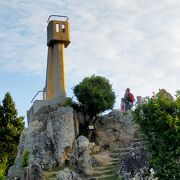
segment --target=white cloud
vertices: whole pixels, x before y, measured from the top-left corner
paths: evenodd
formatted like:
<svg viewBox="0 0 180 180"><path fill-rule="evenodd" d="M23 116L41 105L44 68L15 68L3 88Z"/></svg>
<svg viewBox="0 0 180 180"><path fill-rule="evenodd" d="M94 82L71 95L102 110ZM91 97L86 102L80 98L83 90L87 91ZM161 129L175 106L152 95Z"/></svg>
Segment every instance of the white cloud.
<svg viewBox="0 0 180 180"><path fill-rule="evenodd" d="M2 48L0 50L0 61L1 71L32 73L40 74L45 77L46 59L47 55L46 38L46 20L50 14L64 14L70 16L72 42L65 51L67 74L67 80L70 87L74 86L77 83L85 76L93 74L97 74L105 76L110 79L117 94L122 95L126 87L130 87L138 96L140 94L145 95L162 87L169 89L172 93L180 87L178 86L180 73L179 69L180 65L180 51L179 47L180 43L180 23L179 19L180 15L180 1L176 0L153 0L149 1L145 0L99 0L85 1L81 0L69 1L71 0L59 1L52 0L22 1L18 0L10 3L6 1L1 2L0 11L0 22L2 25L0 29L0 44Z"/></svg>

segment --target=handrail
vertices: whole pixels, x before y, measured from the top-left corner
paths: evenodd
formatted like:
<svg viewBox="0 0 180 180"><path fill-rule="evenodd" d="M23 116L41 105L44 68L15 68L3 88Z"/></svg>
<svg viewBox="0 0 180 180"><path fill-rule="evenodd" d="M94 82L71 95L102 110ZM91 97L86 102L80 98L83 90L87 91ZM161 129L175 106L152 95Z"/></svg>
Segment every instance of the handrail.
<svg viewBox="0 0 180 180"><path fill-rule="evenodd" d="M66 18L66 22L67 20L68 22L69 18L68 16L58 15L50 15L47 21L47 24L49 22L50 18L54 16L55 17L62 17Z"/></svg>
<svg viewBox="0 0 180 180"><path fill-rule="evenodd" d="M39 91L38 91L31 101L31 103L33 103L35 98L36 98L37 95L41 92L46 92L41 90Z"/></svg>

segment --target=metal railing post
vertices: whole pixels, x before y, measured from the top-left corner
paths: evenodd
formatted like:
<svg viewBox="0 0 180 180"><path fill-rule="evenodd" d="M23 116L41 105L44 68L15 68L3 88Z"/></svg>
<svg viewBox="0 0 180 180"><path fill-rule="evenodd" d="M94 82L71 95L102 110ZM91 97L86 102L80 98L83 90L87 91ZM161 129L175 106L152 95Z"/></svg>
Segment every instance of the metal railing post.
<svg viewBox="0 0 180 180"><path fill-rule="evenodd" d="M44 91L41 90L37 92L31 101L31 103L33 103L35 98L36 98L37 95L41 92L43 92L43 100L47 99L46 98L46 91L42 90Z"/></svg>

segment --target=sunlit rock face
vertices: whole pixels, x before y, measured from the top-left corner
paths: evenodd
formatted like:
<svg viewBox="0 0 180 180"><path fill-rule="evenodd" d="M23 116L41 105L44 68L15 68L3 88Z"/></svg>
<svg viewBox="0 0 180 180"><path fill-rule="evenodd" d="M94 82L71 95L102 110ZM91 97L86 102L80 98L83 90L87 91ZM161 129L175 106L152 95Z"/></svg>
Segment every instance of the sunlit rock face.
<svg viewBox="0 0 180 180"><path fill-rule="evenodd" d="M99 119L99 123L96 124L96 133L99 141L102 146L108 146L113 149L114 147L120 145L118 144L126 143L139 136L139 126L133 122L133 120L130 112L121 112L118 110L113 110L108 114L101 117L101 119Z"/></svg>
<svg viewBox="0 0 180 180"><path fill-rule="evenodd" d="M21 136L18 153L14 165L9 169L8 176L10 180L13 177L17 177L22 178L22 173L23 169L22 164L24 157L24 153L28 151L29 152L28 162L28 166L31 165L37 164L39 169L50 170L54 167L61 166L67 159L68 161L71 156L73 144L75 140L74 120L73 117L73 109L70 107L51 107L47 106L41 108L34 116L32 121L29 125L29 127L25 130Z"/></svg>

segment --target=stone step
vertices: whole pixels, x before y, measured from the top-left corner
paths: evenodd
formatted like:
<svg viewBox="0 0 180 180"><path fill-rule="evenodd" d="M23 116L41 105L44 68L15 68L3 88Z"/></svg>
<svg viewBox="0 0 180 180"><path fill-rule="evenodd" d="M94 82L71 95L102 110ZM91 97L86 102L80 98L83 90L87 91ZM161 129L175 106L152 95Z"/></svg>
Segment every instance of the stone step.
<svg viewBox="0 0 180 180"><path fill-rule="evenodd" d="M115 158L111 157L111 162L115 163L113 162L119 162L119 158Z"/></svg>
<svg viewBox="0 0 180 180"><path fill-rule="evenodd" d="M116 148L111 152L114 153L119 153L124 152L128 152L132 150L134 150L134 148L132 147L118 147L120 148Z"/></svg>
<svg viewBox="0 0 180 180"><path fill-rule="evenodd" d="M115 179L114 175L103 175L101 176L93 176L88 178L88 180L115 180Z"/></svg>
<svg viewBox="0 0 180 180"><path fill-rule="evenodd" d="M118 161L106 164L107 168L109 166L115 166L119 163L119 159ZM99 167L100 167L100 166L99 165Z"/></svg>
<svg viewBox="0 0 180 180"><path fill-rule="evenodd" d="M99 166L93 168L93 172L95 170L100 170L98 171L103 170L107 170L116 168L117 164L113 164L113 165Z"/></svg>
<svg viewBox="0 0 180 180"><path fill-rule="evenodd" d="M108 162L108 163L101 165L103 164L100 164L97 166L92 167L94 168L106 167L111 166L116 166L119 162L119 157L117 158L112 158L111 161Z"/></svg>
<svg viewBox="0 0 180 180"><path fill-rule="evenodd" d="M131 148L139 146L142 142L143 141L138 141L136 142L131 142L124 144L120 144L118 148Z"/></svg>
<svg viewBox="0 0 180 180"><path fill-rule="evenodd" d="M107 166L111 166L112 165L116 166L119 162L120 159L118 157L118 160L113 161L108 163L108 164L105 165Z"/></svg>
<svg viewBox="0 0 180 180"><path fill-rule="evenodd" d="M111 157L116 158L120 157L119 158L127 154L129 152L125 152L117 153L119 152L115 153L111 153L110 156Z"/></svg>
<svg viewBox="0 0 180 180"><path fill-rule="evenodd" d="M94 176L86 178L88 180L98 180L98 177L92 177Z"/></svg>
<svg viewBox="0 0 180 180"><path fill-rule="evenodd" d="M100 171L96 170L98 171L93 171L93 175L96 176L105 175L109 175L113 174L115 170L113 169L109 169L111 170L102 170Z"/></svg>
<svg viewBox="0 0 180 180"><path fill-rule="evenodd" d="M133 139L129 142L134 143L135 143L138 142L136 143L142 142L140 143L144 142L143 139Z"/></svg>
<svg viewBox="0 0 180 180"><path fill-rule="evenodd" d="M112 176L102 177L98 178L98 180L117 180L117 179L113 174Z"/></svg>

